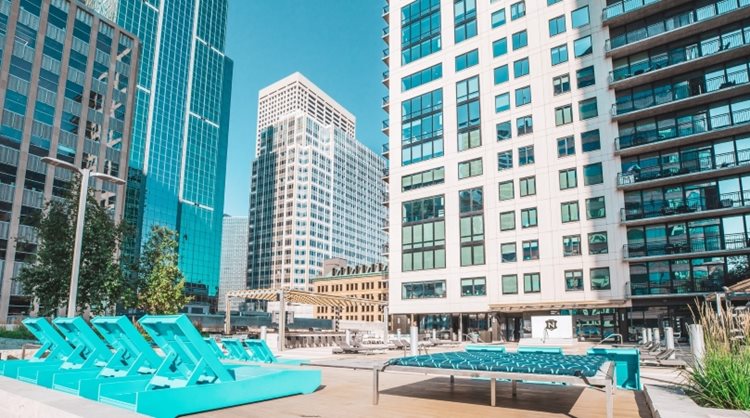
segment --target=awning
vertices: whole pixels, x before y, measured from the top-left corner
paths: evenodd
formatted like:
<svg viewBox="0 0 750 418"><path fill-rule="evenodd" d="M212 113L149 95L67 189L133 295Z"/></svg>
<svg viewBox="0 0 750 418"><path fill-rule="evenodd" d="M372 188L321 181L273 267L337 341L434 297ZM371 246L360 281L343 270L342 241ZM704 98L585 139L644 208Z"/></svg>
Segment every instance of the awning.
<svg viewBox="0 0 750 418"><path fill-rule="evenodd" d="M344 307L361 305L376 306L387 305L386 301L340 296L290 289L265 289L239 290L227 292L228 299L232 297L257 300L272 301L279 301L279 294L283 294L284 300L289 303L302 304L318 306Z"/></svg>
<svg viewBox="0 0 750 418"><path fill-rule="evenodd" d="M493 304L488 307L492 312L516 313L538 311L558 310L567 309L593 309L618 308L631 307L629 300L594 300L592 301L559 301L544 303L528 303L506 304Z"/></svg>

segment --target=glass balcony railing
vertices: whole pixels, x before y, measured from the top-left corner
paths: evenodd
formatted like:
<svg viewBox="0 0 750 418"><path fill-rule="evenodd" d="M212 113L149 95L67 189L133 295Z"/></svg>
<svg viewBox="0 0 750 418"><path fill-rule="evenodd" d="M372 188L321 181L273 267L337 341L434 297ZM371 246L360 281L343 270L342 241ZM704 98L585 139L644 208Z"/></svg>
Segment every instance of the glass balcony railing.
<svg viewBox="0 0 750 418"><path fill-rule="evenodd" d="M703 6L688 10L659 21L650 23L646 26L642 26L626 32L605 41L605 49L608 51L621 47L688 26L719 16L723 15L744 7L750 6L750 0L718 0ZM606 15L607 9L604 10Z"/></svg>
<svg viewBox="0 0 750 418"><path fill-rule="evenodd" d="M389 127L389 120L387 119L382 121L382 130L387 130Z"/></svg>
<svg viewBox="0 0 750 418"><path fill-rule="evenodd" d="M685 235L673 236L668 239L650 240L646 242L630 243L624 245L623 250L624 258L629 259L641 257L663 256L665 255L708 252L739 250L750 248L750 237L744 233L734 233L736 234L714 235L701 235L697 237L686 237Z"/></svg>
<svg viewBox="0 0 750 418"><path fill-rule="evenodd" d="M681 80L666 84L653 85L651 89L644 89L640 87L632 94L621 94L624 92L618 92L617 103L613 104L611 111L613 117L651 108L669 103L712 93L724 89L745 84L750 82L747 62L740 69L707 78L703 76L696 77L689 80Z"/></svg>
<svg viewBox="0 0 750 418"><path fill-rule="evenodd" d="M702 41L697 41L693 44L671 49L667 52L661 52L657 55L652 56L648 58L611 71L609 77L609 82L611 83L627 79L661 69L673 66L744 46L750 45L750 31L739 31Z"/></svg>
<svg viewBox="0 0 750 418"><path fill-rule="evenodd" d="M602 19L604 21L620 16L654 3L657 3L662 0L624 0L617 3L604 7Z"/></svg>
<svg viewBox="0 0 750 418"><path fill-rule="evenodd" d="M383 144L382 144L381 148L381 152L382 154L386 154L389 153L389 144L387 143Z"/></svg>
<svg viewBox="0 0 750 418"><path fill-rule="evenodd" d="M389 35L389 27L384 27L382 30L382 37L385 37Z"/></svg>
<svg viewBox="0 0 750 418"><path fill-rule="evenodd" d="M622 186L681 175L726 168L730 168L750 164L750 149L740 150L736 153L732 152L690 159L683 158L681 161L665 163L653 166L642 168L636 165L632 167L626 173L618 173L617 178L617 182L618 186Z"/></svg>
<svg viewBox="0 0 750 418"><path fill-rule="evenodd" d="M700 212L746 206L750 206L750 192L732 192L722 194L715 198L697 197L670 199L639 203L626 203L626 207L621 209L621 222L675 215Z"/></svg>
<svg viewBox="0 0 750 418"><path fill-rule="evenodd" d="M382 15L385 16L388 14L389 14L389 5L387 5L383 7L382 11Z"/></svg>
<svg viewBox="0 0 750 418"><path fill-rule="evenodd" d="M389 192L384 192L382 196L382 200L384 203L388 203L389 201Z"/></svg>
<svg viewBox="0 0 750 418"><path fill-rule="evenodd" d="M384 80L389 78L389 71L387 70L382 73L382 76Z"/></svg>
<svg viewBox="0 0 750 418"><path fill-rule="evenodd" d="M384 48L382 52L383 59L387 59L389 56L389 48Z"/></svg>
<svg viewBox="0 0 750 418"><path fill-rule="evenodd" d="M389 167L388 169L387 167L383 169L383 177L388 177L389 175Z"/></svg>
<svg viewBox="0 0 750 418"><path fill-rule="evenodd" d="M384 96L382 99L382 107L387 107L389 104L389 96Z"/></svg>
<svg viewBox="0 0 750 418"><path fill-rule="evenodd" d="M644 129L632 134L625 135L615 138L615 149L622 150L638 146L660 142L672 139L685 137L746 124L750 121L750 108L745 108L734 111L710 116L705 112L699 112L699 114L683 115L668 121L664 128ZM660 120L660 123L665 122Z"/></svg>

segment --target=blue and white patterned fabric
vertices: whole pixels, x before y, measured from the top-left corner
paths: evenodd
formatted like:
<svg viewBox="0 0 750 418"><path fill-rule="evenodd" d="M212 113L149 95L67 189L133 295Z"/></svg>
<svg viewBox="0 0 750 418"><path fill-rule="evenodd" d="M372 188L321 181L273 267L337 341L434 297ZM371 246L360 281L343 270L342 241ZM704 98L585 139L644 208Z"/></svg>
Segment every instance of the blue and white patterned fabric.
<svg viewBox="0 0 750 418"><path fill-rule="evenodd" d="M597 355L568 355L544 353L510 353L488 352L448 352L426 355L390 359L387 365L448 369L523 373L593 377L602 365L607 360L605 356Z"/></svg>

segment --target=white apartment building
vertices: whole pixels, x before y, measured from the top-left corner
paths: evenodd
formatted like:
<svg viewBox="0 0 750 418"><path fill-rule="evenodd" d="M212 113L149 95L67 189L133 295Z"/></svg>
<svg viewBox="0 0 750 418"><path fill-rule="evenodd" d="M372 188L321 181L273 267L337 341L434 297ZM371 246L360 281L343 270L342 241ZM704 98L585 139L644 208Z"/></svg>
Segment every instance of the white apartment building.
<svg viewBox="0 0 750 418"><path fill-rule="evenodd" d="M382 249L386 239L382 226L386 216L383 200L385 196L385 184L382 178L385 161L354 138L356 122L354 116L298 72L260 91L258 136L256 159L253 163L249 216L248 287L253 288L286 287L311 290L310 280L323 274L323 260L335 257L344 259L351 264L370 264L382 261Z"/></svg>
<svg viewBox="0 0 750 418"><path fill-rule="evenodd" d="M572 314L578 336L596 337L615 332L633 335L635 327L671 325L680 330L689 316L687 302L736 280L747 268L749 220L743 186L750 183L741 173L750 171L750 145L745 146L750 118L747 49L750 38L748 0L713 1L631 0L625 2L573 0L391 0L384 10L386 48L384 82L390 93L383 106L390 115L383 128L388 137L390 215L389 220L390 311L427 329L464 333L475 329L485 338L514 340L528 333L531 314Z"/></svg>
<svg viewBox="0 0 750 418"><path fill-rule="evenodd" d="M237 290L244 290L247 286L247 268L248 218L224 215L222 225L222 236L221 257L219 285L218 306L218 311L225 311L226 307L226 296L227 292ZM237 310L243 308L243 302L238 298L231 299L231 310Z"/></svg>

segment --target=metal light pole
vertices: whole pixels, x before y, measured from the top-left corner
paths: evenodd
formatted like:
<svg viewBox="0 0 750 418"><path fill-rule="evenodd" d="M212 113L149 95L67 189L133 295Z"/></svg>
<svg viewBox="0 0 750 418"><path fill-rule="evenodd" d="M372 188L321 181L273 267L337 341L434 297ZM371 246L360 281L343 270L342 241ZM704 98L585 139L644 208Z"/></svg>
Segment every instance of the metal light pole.
<svg viewBox="0 0 750 418"><path fill-rule="evenodd" d="M77 218L72 267L67 312L67 317L74 317L76 313L76 304L80 266L85 213L89 180L92 177L101 179L117 185L123 185L127 183L124 180L107 174L93 171L87 168L80 169L73 164L55 158L47 157L43 157L41 162L71 171L79 173L81 177Z"/></svg>

